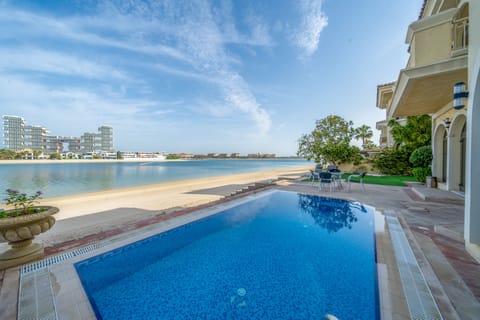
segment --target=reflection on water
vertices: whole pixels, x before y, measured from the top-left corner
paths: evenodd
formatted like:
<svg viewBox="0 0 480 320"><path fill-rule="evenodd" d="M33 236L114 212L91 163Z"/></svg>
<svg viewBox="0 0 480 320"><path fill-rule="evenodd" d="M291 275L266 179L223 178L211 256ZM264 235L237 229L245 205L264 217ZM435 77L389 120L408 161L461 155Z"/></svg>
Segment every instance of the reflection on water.
<svg viewBox="0 0 480 320"><path fill-rule="evenodd" d="M365 211L365 210L362 206L354 204L345 200L328 198L302 194L298 194L298 205L301 210L311 215L316 224L330 232L336 232L344 228L351 229L354 223L358 222L358 219L353 209L356 208Z"/></svg>

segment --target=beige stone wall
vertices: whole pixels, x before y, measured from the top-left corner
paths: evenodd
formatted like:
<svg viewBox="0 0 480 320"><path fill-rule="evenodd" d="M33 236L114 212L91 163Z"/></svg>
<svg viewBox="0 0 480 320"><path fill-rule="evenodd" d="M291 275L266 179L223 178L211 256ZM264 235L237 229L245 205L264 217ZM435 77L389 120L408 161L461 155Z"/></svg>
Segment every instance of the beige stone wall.
<svg viewBox="0 0 480 320"><path fill-rule="evenodd" d="M373 168L373 164L368 160L362 160L361 164L357 165L355 165L352 163L343 164L339 165L339 169L344 172L352 173L353 172L364 172L372 174L378 174L379 172Z"/></svg>
<svg viewBox="0 0 480 320"><path fill-rule="evenodd" d="M451 30L452 26L451 21L443 24L415 33L411 52L413 56L412 62L414 66L422 66L449 59L451 56L451 36L452 32Z"/></svg>

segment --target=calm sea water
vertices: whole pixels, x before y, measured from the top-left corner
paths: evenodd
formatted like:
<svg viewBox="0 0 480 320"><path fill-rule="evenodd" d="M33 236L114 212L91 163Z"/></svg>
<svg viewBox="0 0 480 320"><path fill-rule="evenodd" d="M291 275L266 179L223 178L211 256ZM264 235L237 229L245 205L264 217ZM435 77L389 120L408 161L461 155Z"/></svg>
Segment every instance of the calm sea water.
<svg viewBox="0 0 480 320"><path fill-rule="evenodd" d="M305 166L312 163L302 160L203 160L199 161L175 161L140 163L135 162L89 163L72 163L0 164L0 193L9 188L16 189L29 194L41 190L44 198L91 192L181 180L269 170L273 169L290 168Z"/></svg>
<svg viewBox="0 0 480 320"><path fill-rule="evenodd" d="M276 192L247 203L226 210L215 215L166 232L79 263L76 268L98 319L263 319L324 319L326 314L335 315L338 319L379 320L374 246L374 212L372 208L342 200L284 192Z"/></svg>

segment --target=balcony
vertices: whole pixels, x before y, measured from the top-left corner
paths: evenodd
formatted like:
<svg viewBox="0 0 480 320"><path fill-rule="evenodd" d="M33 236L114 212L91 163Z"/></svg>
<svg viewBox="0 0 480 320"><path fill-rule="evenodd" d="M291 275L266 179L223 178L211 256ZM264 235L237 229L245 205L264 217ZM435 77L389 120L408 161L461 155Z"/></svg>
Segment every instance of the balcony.
<svg viewBox="0 0 480 320"><path fill-rule="evenodd" d="M410 45L410 58L406 68L401 71L396 86L389 111L388 118L435 113L452 101L453 85L459 81L467 82L468 76L467 72L468 58L468 11L460 10L453 8L432 16L416 21L409 26L407 41Z"/></svg>

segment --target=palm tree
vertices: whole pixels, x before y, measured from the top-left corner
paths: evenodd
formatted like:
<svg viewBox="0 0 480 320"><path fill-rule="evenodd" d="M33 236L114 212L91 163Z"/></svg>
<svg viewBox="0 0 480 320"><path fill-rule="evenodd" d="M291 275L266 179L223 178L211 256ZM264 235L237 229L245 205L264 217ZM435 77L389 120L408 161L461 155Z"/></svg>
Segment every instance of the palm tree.
<svg viewBox="0 0 480 320"><path fill-rule="evenodd" d="M367 125L363 125L355 129L355 139L360 140L361 138L362 142L362 146L363 148L366 144L367 145L369 139L373 136L373 132L371 128Z"/></svg>

